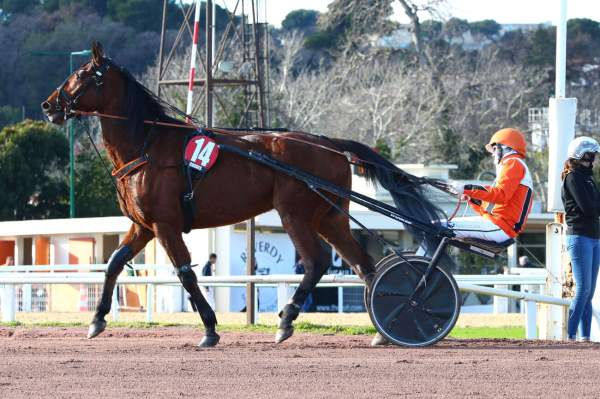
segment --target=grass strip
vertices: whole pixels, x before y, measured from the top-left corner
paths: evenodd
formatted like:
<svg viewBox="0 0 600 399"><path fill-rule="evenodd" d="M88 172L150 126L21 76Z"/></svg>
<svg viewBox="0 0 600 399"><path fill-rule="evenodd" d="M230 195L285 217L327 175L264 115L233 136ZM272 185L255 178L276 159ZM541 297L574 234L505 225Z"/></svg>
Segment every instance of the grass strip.
<svg viewBox="0 0 600 399"><path fill-rule="evenodd" d="M525 331L524 327L457 327L452 330L449 336L453 338L464 339L525 339ZM295 332L301 332L319 334L364 335L370 335L375 334L376 330L371 326L348 326L334 325L336 326L318 324L307 322L299 322L295 324ZM142 329L146 328L165 327L196 327L200 328L199 324L191 324L156 322L109 322L108 327L116 327ZM77 327L87 327L88 323L72 322L50 322L28 323L16 322L4 323L0 323L1 327L23 327L27 328L44 327L60 327L64 328ZM225 324L218 326L218 331L229 332L246 332L275 333L277 327L273 325L269 325L259 324L250 326Z"/></svg>

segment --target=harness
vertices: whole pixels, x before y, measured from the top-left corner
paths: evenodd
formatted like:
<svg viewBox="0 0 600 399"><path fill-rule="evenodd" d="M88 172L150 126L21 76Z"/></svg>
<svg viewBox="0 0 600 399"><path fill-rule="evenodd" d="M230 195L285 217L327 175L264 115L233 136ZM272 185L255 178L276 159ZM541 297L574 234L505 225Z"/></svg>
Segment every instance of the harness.
<svg viewBox="0 0 600 399"><path fill-rule="evenodd" d="M101 65L93 65L96 67L93 71L93 75L81 86L77 92L71 95L64 90L65 85L67 84L72 74L67 77L60 86L56 89L58 93L58 98L55 105L55 110L64 113L65 120L74 115L73 112L73 106L76 105L79 99L85 92L88 87L94 82L97 88L103 85L103 76L110 68L110 62L107 58ZM81 79L81 68L73 73L77 75L77 79ZM64 104L64 109L59 100L58 99L62 100Z"/></svg>

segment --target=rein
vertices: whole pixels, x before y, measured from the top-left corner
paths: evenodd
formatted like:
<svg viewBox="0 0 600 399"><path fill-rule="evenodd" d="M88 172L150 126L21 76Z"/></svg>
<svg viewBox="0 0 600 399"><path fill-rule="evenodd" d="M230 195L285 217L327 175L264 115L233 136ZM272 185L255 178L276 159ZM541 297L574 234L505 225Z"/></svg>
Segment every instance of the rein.
<svg viewBox="0 0 600 399"><path fill-rule="evenodd" d="M367 164L386 169L391 172L397 172L396 170L362 159L347 151L341 151L316 143L294 137L280 137L286 140L298 142L322 149L345 157L349 163L356 165ZM427 184L447 193L454 194L450 186L446 183L438 179L433 179L425 177L421 177L411 176L411 180L415 183L420 184ZM149 120L144 120L143 123L148 125L172 127L176 128L197 130L202 127L186 122L182 122L181 124ZM127 120L127 117L96 112L92 112L72 110L71 114L82 116L91 116L102 117L112 119ZM248 134L219 128L203 128L209 131L225 135L234 136L244 136Z"/></svg>
<svg viewBox="0 0 600 399"><path fill-rule="evenodd" d="M326 146L297 138L289 137L282 137L286 140L289 140L299 142L323 149L346 157L352 164L359 164L360 162L367 163L373 163L368 161L358 158L353 154L336 150ZM148 120L144 120L143 123L149 125L162 126L186 129L198 130L201 127L187 122L180 124ZM114 115L97 112L91 112L74 110L70 112L75 115L84 116L92 116L123 120L127 120L128 118L121 116ZM207 130L221 134L233 136L243 136L247 135L246 133L236 132L225 129L215 128L204 128Z"/></svg>

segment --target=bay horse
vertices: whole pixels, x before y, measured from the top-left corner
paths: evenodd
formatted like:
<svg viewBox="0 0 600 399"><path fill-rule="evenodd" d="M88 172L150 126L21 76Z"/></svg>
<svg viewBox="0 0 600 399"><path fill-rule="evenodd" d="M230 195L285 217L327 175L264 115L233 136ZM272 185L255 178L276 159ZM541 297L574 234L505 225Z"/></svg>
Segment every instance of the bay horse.
<svg viewBox="0 0 600 399"><path fill-rule="evenodd" d="M191 267L190 254L182 238L185 222L185 214L180 200L186 184L183 168L183 158L185 123L169 115L164 103L137 81L132 75L105 56L100 43L93 43L91 59L72 74L41 104L43 112L52 123L61 124L78 112L97 112L106 116L99 116L104 146L116 170L147 154L146 162L116 181L120 208L133 222L127 234L109 259L101 296L88 332L88 338L93 338L106 329L105 317L110 311L112 294L118 276L125 266L154 236L158 239L169 257L183 286L195 304L206 331L198 346L207 347L216 346L220 338L216 330L216 316L199 289L196 276ZM375 273L373 260L357 242L351 233L348 217L310 189L305 183L239 155L222 151L213 167L194 189L195 216L190 224L193 230L235 224L276 208L283 225L304 262L305 273L301 283L281 313L275 342L280 343L293 335L293 324L305 300L330 265L329 257L319 242L321 238L327 241L368 285ZM353 141L329 138L300 132L274 132L260 133L249 131L231 135L215 130L214 141L247 151L254 150L319 177L343 188L350 189L352 175L349 161L343 153L351 153L365 161L363 166L369 179L382 185L391 192L397 207L413 217L428 221L436 219L439 210L424 197L420 187L408 178L406 174L365 145ZM332 201L348 212L350 200L325 194ZM169 126L148 124L143 121L157 121Z"/></svg>

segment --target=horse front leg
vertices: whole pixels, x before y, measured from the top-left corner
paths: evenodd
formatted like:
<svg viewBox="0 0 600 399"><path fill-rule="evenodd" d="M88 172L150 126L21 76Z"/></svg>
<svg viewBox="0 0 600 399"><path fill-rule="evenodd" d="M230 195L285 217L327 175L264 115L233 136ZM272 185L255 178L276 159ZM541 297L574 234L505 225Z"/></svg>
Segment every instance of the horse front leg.
<svg viewBox="0 0 600 399"><path fill-rule="evenodd" d="M97 306L94 317L89 327L87 338L90 339L95 337L105 330L107 323L104 318L109 312L111 308L112 296L118 276L122 271L126 263L130 261L136 255L137 255L154 236L152 232L140 226L133 224L123 240L110 257L105 275L101 298Z"/></svg>
<svg viewBox="0 0 600 399"><path fill-rule="evenodd" d="M190 254L183 240L180 232L173 228L171 224L167 223L156 223L154 227L156 235L172 262L177 271L177 275L186 291L190 294L192 300L198 311L205 328L205 334L198 346L201 347L212 347L218 344L220 337L216 332L217 319L213 310L202 294L198 285L198 281L195 273L192 269Z"/></svg>

